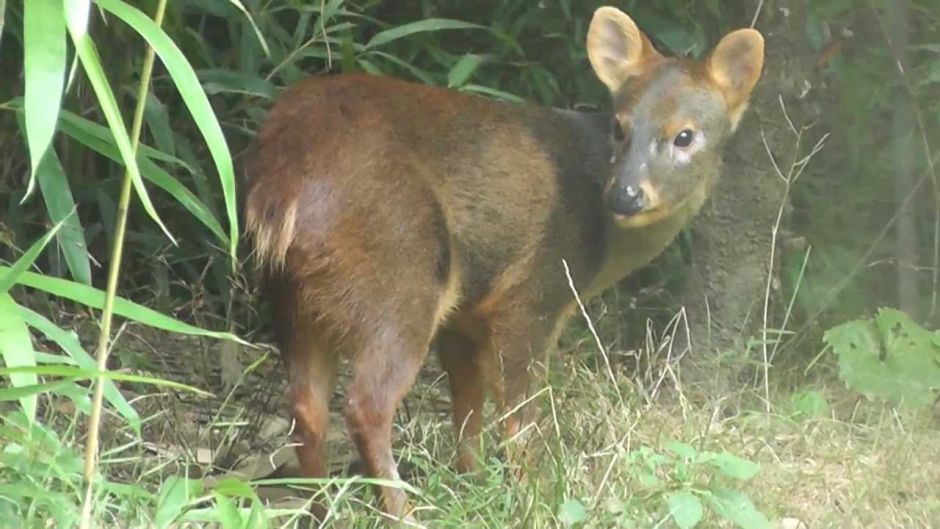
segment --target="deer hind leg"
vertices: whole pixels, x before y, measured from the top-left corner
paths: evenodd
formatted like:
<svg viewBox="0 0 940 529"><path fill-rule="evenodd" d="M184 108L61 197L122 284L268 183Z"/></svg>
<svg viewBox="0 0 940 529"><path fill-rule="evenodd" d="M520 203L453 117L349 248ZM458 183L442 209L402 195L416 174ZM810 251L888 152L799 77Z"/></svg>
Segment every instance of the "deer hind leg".
<svg viewBox="0 0 940 529"><path fill-rule="evenodd" d="M478 467L479 436L482 428L482 414L485 397L486 382L482 357L486 341L486 336L474 335L446 326L440 330L437 339L437 351L443 368L448 375L450 385L454 427L457 440L457 468L459 472L467 473L476 471Z"/></svg>
<svg viewBox="0 0 940 529"><path fill-rule="evenodd" d="M296 290L287 287L287 282L271 281L269 285L275 309L275 327L281 353L287 368L288 378L288 397L294 422L292 430L301 473L305 478L326 478L329 471L327 452L327 436L329 424L329 404L334 386L338 357L337 350L328 338L328 334L315 318L304 311ZM312 514L320 521L327 514L324 505L317 501L311 505Z"/></svg>
<svg viewBox="0 0 940 529"><path fill-rule="evenodd" d="M434 328L433 299L429 311L415 310L407 311L395 310L385 312L386 320L361 344L353 365L353 378L347 391L346 414L347 428L371 477L396 481L400 479L392 451L392 427L395 414L404 396L412 386L427 353ZM401 488L381 486L379 490L385 512L396 519L407 519L407 496Z"/></svg>

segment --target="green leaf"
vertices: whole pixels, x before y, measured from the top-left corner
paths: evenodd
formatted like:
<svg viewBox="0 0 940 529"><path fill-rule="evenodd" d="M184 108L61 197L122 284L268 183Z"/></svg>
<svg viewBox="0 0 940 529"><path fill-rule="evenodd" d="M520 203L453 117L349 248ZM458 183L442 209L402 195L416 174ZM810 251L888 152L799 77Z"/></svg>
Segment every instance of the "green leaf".
<svg viewBox="0 0 940 529"><path fill-rule="evenodd" d="M724 451L709 459L707 463L717 468L723 474L729 477L742 480L747 480L753 478L760 470L760 466L756 463Z"/></svg>
<svg viewBox="0 0 940 529"><path fill-rule="evenodd" d="M36 175L50 220L56 223L65 223L57 234L57 240L72 276L75 280L87 285L91 284L91 267L84 232L64 170L54 149L50 148L41 163Z"/></svg>
<svg viewBox="0 0 940 529"><path fill-rule="evenodd" d="M16 283L18 278L31 266L42 251L59 230L64 222L59 222L42 237L33 243L27 251L10 267L6 273L0 273L0 294L4 294L8 292L12 285Z"/></svg>
<svg viewBox="0 0 940 529"><path fill-rule="evenodd" d="M448 19L432 18L406 24L377 33L366 45L364 49L369 49L384 45L395 40L418 33L454 29L481 29L486 27L457 20Z"/></svg>
<svg viewBox="0 0 940 529"><path fill-rule="evenodd" d="M126 168L139 198L149 216L156 222L171 241L176 242L159 217L150 199L141 177L135 154L116 100L103 69L97 50L92 39L83 33L78 36L73 30L73 25L70 21L69 29L76 47L76 52L97 97L100 108L114 136ZM69 20L81 16L72 12L80 7L81 1L66 1L65 5Z"/></svg>
<svg viewBox="0 0 940 529"><path fill-rule="evenodd" d="M678 526L682 529L690 529L695 527L703 517L704 511L701 501L696 495L689 491L685 490L681 490L670 493L667 498L667 503L669 508L670 514Z"/></svg>
<svg viewBox="0 0 940 529"><path fill-rule="evenodd" d="M824 339L838 357L840 379L850 388L870 398L881 398L915 408L924 408L932 405L940 388L940 347L933 342L933 333L919 326L902 312L894 309L882 308L873 320L854 320L835 327L825 333Z"/></svg>
<svg viewBox="0 0 940 529"><path fill-rule="evenodd" d="M732 522L743 529L772 529L772 525L765 515L756 509L748 497L739 491L726 489L719 489L704 497L714 512L723 518Z"/></svg>
<svg viewBox="0 0 940 529"><path fill-rule="evenodd" d="M231 499L216 491L213 495L216 501L216 509L219 521L221 522L223 529L240 529L243 527L241 518L238 507Z"/></svg>
<svg viewBox="0 0 940 529"><path fill-rule="evenodd" d="M175 157L176 150L173 128L170 123L169 114L166 107L152 91L148 91L147 96L147 102L144 111L144 118L155 145L159 150ZM138 144L138 157L142 152L142 144Z"/></svg>
<svg viewBox="0 0 940 529"><path fill-rule="evenodd" d="M95 140L106 143L117 150L117 145L114 136L108 128L66 110L61 111L59 126L64 133L89 146L93 145ZM143 156L158 161L169 163L183 167L190 173L195 173L193 167L174 155L154 148L143 143L138 143L137 156Z"/></svg>
<svg viewBox="0 0 940 529"><path fill-rule="evenodd" d="M202 489L200 480L184 479L174 475L165 480L161 485L157 500L157 508L153 520L154 525L160 529L164 529L170 526L185 510L189 503L190 499L199 495Z"/></svg>
<svg viewBox="0 0 940 529"><path fill-rule="evenodd" d="M459 87L460 92L476 93L486 95L497 99L515 103L523 103L524 99L514 94L489 87L472 84L469 84Z"/></svg>
<svg viewBox="0 0 940 529"><path fill-rule="evenodd" d="M579 501L575 499L569 499L562 504L559 508L558 519L565 527L570 527L582 522L586 521L588 517L588 513L584 505Z"/></svg>
<svg viewBox="0 0 940 529"><path fill-rule="evenodd" d="M28 325L40 331L48 339L56 343L81 369L97 371L97 364L94 358L85 351L75 334L65 331L40 314L26 307L20 307L19 314ZM139 415L126 399L112 380L104 379L103 396L128 423L139 436L140 433L141 421Z"/></svg>
<svg viewBox="0 0 940 529"><path fill-rule="evenodd" d="M695 460L698 453L696 449L689 444L675 441L671 441L666 444L666 449L684 459L691 460Z"/></svg>
<svg viewBox="0 0 940 529"><path fill-rule="evenodd" d="M66 377L72 380L96 378L100 377L112 380L124 381L159 386L188 391L201 396L212 396L212 394L195 387L160 378L138 375L134 375L111 371L100 372L95 370L89 370L67 365L45 365L41 366L29 366L0 368L0 375L10 375L22 373Z"/></svg>
<svg viewBox="0 0 940 529"><path fill-rule="evenodd" d="M479 55L471 54L467 54L462 57L451 69L448 74L448 87L458 87L464 85L482 63L482 59Z"/></svg>
<svg viewBox="0 0 940 529"><path fill-rule="evenodd" d="M31 399L35 402L35 396L41 394L49 392L56 393L61 389L74 383L72 379L67 379L46 383L39 383L20 385L15 385L12 387L4 387L0 388L0 401L7 401L16 400ZM32 373L15 372L11 374L11 380L13 375L35 375ZM23 404L25 410L27 405Z"/></svg>
<svg viewBox="0 0 940 529"><path fill-rule="evenodd" d="M273 84L261 77L238 71L219 69L207 69L196 72L206 93L211 95L219 93L238 93L260 97L266 100L271 100L275 95L275 88Z"/></svg>
<svg viewBox="0 0 940 529"><path fill-rule="evenodd" d="M63 16L63 5L61 0L30 0L24 3L23 12L24 79L25 91L26 136L31 163L31 174L24 200L33 192L36 174L54 136L63 91L66 62L65 20Z"/></svg>
<svg viewBox="0 0 940 529"><path fill-rule="evenodd" d="M66 21L69 32L76 44L84 40L87 35L87 29L91 6L90 0L64 0Z"/></svg>
<svg viewBox="0 0 940 529"><path fill-rule="evenodd" d="M138 164L143 177L168 193L197 219L205 225L223 244L228 245L229 239L216 218L205 204L193 193L180 182L150 159L138 154ZM99 139L94 135L90 135L68 127L63 127L63 131L90 148L106 156L119 163L124 163L114 144Z"/></svg>
<svg viewBox="0 0 940 529"><path fill-rule="evenodd" d="M823 417L829 414L829 405L827 400L821 391L807 389L793 394L790 399L792 410L797 416L811 418Z"/></svg>
<svg viewBox="0 0 940 529"><path fill-rule="evenodd" d="M32 343L28 328L18 314L19 307L9 294L0 291L0 352L7 367L35 366L36 364ZM11 392L36 385L38 380L35 374L27 373L10 374L10 380L12 387L3 389ZM35 421L36 407L36 400L35 393L27 392L15 395L11 398L19 399L24 413L30 422Z"/></svg>
<svg viewBox="0 0 940 529"><path fill-rule="evenodd" d="M205 330L175 319L118 296L115 300L115 314L128 318L146 325L176 333L208 337L234 341L248 346L245 341L230 333ZM46 276L29 272L25 272L18 278L17 283L44 291L98 309L103 307L105 293L101 290L64 279ZM7 272L11 269L6 266L0 266L0 274Z"/></svg>
<svg viewBox="0 0 940 529"><path fill-rule="evenodd" d="M229 256L235 260L239 234L234 171L231 155L220 125L205 93L193 69L179 49L166 33L152 20L139 10L119 0L96 0L97 4L123 21L144 37L159 57L173 80L183 100L205 140L218 172L225 202L229 228Z"/></svg>

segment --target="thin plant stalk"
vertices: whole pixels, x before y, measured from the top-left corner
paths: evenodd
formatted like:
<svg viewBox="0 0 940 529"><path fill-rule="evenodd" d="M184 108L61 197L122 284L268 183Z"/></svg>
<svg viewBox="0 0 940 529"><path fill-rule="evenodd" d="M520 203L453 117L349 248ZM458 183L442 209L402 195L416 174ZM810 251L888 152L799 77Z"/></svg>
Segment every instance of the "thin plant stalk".
<svg viewBox="0 0 940 529"><path fill-rule="evenodd" d="M100 331L96 349L97 369L99 373L94 382L94 391L91 410L88 421L88 431L86 444L84 474L87 486L82 509L80 529L90 529L94 478L97 467L100 422L103 400L104 379L100 374L107 370L106 364L110 350L109 345L115 300L120 271L127 220L127 216L131 198L132 182L130 172L126 170L122 182L117 210L114 243L112 251L104 304L101 316ZM151 78L155 56L153 48L147 45L138 90L130 137L132 148L136 154L141 132L145 106ZM157 25L162 25L166 6L166 0L159 0L154 19Z"/></svg>

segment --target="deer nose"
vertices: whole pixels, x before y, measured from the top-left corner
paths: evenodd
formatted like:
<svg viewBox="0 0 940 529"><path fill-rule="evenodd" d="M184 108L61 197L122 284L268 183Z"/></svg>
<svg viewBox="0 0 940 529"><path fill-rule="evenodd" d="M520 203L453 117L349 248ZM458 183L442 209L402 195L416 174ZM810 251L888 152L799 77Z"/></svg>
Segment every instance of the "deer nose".
<svg viewBox="0 0 940 529"><path fill-rule="evenodd" d="M633 185L619 185L612 189L608 196L608 206L613 213L626 216L634 215L642 210L646 203L644 192L639 186Z"/></svg>

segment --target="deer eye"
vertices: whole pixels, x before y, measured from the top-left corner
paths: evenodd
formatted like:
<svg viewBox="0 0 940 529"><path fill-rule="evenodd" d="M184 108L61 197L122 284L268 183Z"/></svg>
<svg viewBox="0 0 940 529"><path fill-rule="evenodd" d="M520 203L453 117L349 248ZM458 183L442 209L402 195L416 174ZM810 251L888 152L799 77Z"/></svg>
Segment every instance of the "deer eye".
<svg viewBox="0 0 940 529"><path fill-rule="evenodd" d="M673 142L676 147L683 148L690 146L694 138L694 132L689 129L684 129L676 135Z"/></svg>
<svg viewBox="0 0 940 529"><path fill-rule="evenodd" d="M621 123L617 118L613 118L611 124L611 135L614 140L618 142L623 142L625 139L625 134Z"/></svg>

